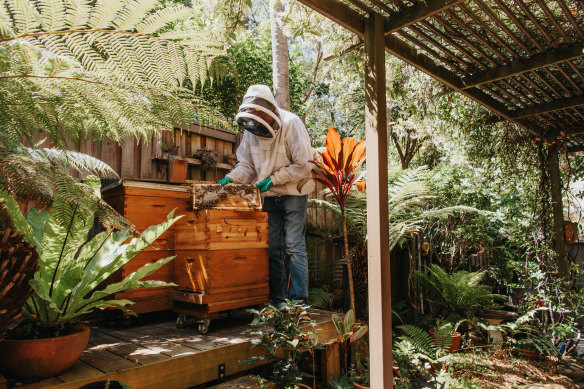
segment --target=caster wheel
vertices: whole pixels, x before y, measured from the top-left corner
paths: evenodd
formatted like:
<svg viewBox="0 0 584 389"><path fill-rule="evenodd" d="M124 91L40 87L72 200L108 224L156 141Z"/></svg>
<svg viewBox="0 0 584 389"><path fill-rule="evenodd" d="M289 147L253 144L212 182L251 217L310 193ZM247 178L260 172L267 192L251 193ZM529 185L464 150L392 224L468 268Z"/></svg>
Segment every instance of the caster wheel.
<svg viewBox="0 0 584 389"><path fill-rule="evenodd" d="M207 333L209 328L210 323L210 319L206 319L199 323L198 328L198 332L203 335Z"/></svg>
<svg viewBox="0 0 584 389"><path fill-rule="evenodd" d="M124 316L123 318L122 316L122 325L124 328L128 328L132 326L134 322L132 318L128 316Z"/></svg>
<svg viewBox="0 0 584 389"><path fill-rule="evenodd" d="M177 328L180 329L184 328L186 324L186 316L184 315L179 315L176 320L176 324L175 322Z"/></svg>

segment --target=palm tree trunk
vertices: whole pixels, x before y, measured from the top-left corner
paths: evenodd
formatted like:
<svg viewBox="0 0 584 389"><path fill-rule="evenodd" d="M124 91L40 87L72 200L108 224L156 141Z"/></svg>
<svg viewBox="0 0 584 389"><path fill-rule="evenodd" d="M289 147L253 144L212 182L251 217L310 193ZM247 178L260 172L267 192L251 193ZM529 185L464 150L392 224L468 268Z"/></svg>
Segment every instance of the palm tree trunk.
<svg viewBox="0 0 584 389"><path fill-rule="evenodd" d="M279 2L276 8L272 6L270 15L271 21L272 52L273 56L273 82L274 96L277 104L280 108L290 111L289 74L289 63L288 42L283 30L284 23L283 19L284 15L284 10L283 0L274 0Z"/></svg>
<svg viewBox="0 0 584 389"><path fill-rule="evenodd" d="M356 318L355 299L353 279L352 270L352 266L350 257L349 253L348 238L346 224L346 219L344 209L342 211L342 220L343 228L344 244L345 258L347 265L348 277L349 287L351 306Z"/></svg>

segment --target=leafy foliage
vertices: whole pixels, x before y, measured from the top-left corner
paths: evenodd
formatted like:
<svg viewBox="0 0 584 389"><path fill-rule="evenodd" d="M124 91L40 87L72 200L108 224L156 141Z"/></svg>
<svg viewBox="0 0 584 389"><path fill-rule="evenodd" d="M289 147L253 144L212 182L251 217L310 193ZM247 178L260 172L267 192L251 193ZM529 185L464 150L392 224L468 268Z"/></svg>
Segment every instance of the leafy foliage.
<svg viewBox="0 0 584 389"><path fill-rule="evenodd" d="M39 255L39 269L30 283L35 293L26 303L24 313L30 324L27 329L33 335L44 337L57 333L76 318L97 308L116 307L128 313L134 313L125 306L133 302L126 300L112 300L108 298L115 293L140 287L155 287L173 285L160 281L142 281L175 257L168 257L142 267L122 280L105 285L104 281L145 249L181 217L173 218L173 211L168 215L168 219L159 225L148 228L142 235L127 242L131 235L128 231L104 231L87 241L88 234L93 225L94 218L92 212L84 209L69 201L61 193L57 194L49 212L31 210L27 216L28 228L24 228L28 239L32 239ZM88 177L88 186L93 189L95 196L99 196L100 182L96 177ZM14 219L22 220L24 216L20 215ZM13 214L21 213L17 207Z"/></svg>
<svg viewBox="0 0 584 389"><path fill-rule="evenodd" d="M92 2L84 0L48 0L40 2L25 0L6 2L0 9L3 16L0 21L0 103L5 107L0 118L0 127L5 144L19 144L21 135L29 140L42 129L54 144L65 147L65 134L71 140L76 141L89 135L98 140L106 137L118 141L129 135L140 136L183 122L192 120L195 108L192 102L201 103L193 93L194 87L204 85L212 58L223 53L202 40L195 45L188 43L197 34L175 31L155 35L170 23L192 15L192 9L182 6L157 9L157 2L150 0L133 0Z"/></svg>
<svg viewBox="0 0 584 389"><path fill-rule="evenodd" d="M557 356L559 353L558 349L554 346L549 337L543 336L532 336L517 340L515 344L517 348L525 350L533 351L537 351L542 355Z"/></svg>
<svg viewBox="0 0 584 389"><path fill-rule="evenodd" d="M314 359L313 351L322 347L318 342L315 322L310 319L306 306L302 305L300 301L291 301L287 299L277 307L270 304L260 310L253 309L249 310L254 316L250 329L244 332L260 337L251 340L253 347L262 346L266 347L266 354L245 360L244 363L251 363L261 360L276 359L272 372L275 383L289 384L293 385L300 382L304 374L299 370L298 363L304 352L311 354Z"/></svg>
<svg viewBox="0 0 584 389"><path fill-rule="evenodd" d="M332 320L338 333L337 340L343 345L344 349L345 373L348 373L348 355L352 344L356 342L366 334L368 330L368 326L367 326L355 321L355 313L350 309L343 317L337 314L332 314Z"/></svg>
<svg viewBox="0 0 584 389"><path fill-rule="evenodd" d="M15 207L16 199L23 202L34 201L38 206L47 207L51 204L55 193L59 192L63 199L94 215L100 223L108 228L114 227L128 229L134 232L134 228L130 222L119 214L86 184L80 182L69 174L70 169L75 170L83 174L117 175L108 165L97 159L81 153L57 149L31 148L20 148L11 152L0 147L0 186L2 190L4 202L10 201L6 196L14 196L14 204L6 205L6 209ZM14 216L0 214L0 223L10 226L14 221Z"/></svg>
<svg viewBox="0 0 584 389"><path fill-rule="evenodd" d="M484 276L484 272L475 272L459 271L453 274L448 274L436 264L432 264L427 270L429 274L416 270L412 271L412 277L415 283L427 289L433 297L433 302L437 305L445 308L445 314L457 314L464 317L471 311L486 303L491 303L496 296L490 293L480 282Z"/></svg>

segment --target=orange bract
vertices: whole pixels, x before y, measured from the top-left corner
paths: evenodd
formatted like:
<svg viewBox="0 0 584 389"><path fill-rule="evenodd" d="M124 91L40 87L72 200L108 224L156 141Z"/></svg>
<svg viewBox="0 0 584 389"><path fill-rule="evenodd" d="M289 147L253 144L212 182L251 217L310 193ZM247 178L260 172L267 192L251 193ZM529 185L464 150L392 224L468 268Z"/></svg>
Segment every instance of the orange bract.
<svg viewBox="0 0 584 389"><path fill-rule="evenodd" d="M339 205L343 208L347 197L351 188L357 180L357 172L365 160L365 141L356 142L355 138L345 137L341 142L341 137L333 127L330 127L326 138L326 152L318 152L322 158L322 161L311 161L315 166L313 173L313 179L329 188ZM299 191L308 179L303 179L298 185ZM364 184L359 184L359 189L360 187Z"/></svg>

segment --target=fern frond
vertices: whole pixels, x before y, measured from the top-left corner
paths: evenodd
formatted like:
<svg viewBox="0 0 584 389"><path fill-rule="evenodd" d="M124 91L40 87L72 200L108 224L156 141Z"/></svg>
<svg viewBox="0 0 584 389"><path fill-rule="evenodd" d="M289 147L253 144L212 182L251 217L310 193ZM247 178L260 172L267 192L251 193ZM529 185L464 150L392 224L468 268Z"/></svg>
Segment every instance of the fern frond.
<svg viewBox="0 0 584 389"><path fill-rule="evenodd" d="M18 34L24 34L41 29L47 30L47 27L38 11L31 0L6 0L5 3L11 16L13 25L13 30Z"/></svg>
<svg viewBox="0 0 584 389"><path fill-rule="evenodd" d="M485 272L472 272L460 271L453 274L448 274L436 264L432 264L428 269L428 274L417 270L412 271L412 280L417 284L427 289L433 298L435 303L445 307L455 313L462 314L477 307L486 302L492 302L495 296L488 291L480 282L484 276Z"/></svg>
<svg viewBox="0 0 584 389"><path fill-rule="evenodd" d="M67 171L66 167L72 167L88 173L98 173L102 171L111 171L100 162L89 156L85 156L74 164L66 164L66 160L74 156L79 157L79 153L63 152L56 150L33 150L21 149L17 152L0 149L0 189L8 193L17 200L22 202L33 201L41 207L47 207L51 205L54 194L59 191L64 201L71 205L91 212L107 228L115 228L136 230L130 222L119 214L86 184L72 177ZM62 210L62 220L66 220L66 213L72 208L68 206ZM95 176L89 176L86 180L96 180Z"/></svg>
<svg viewBox="0 0 584 389"><path fill-rule="evenodd" d="M136 26L136 30L141 33L148 34L152 34L160 30L171 22L186 18L192 15L193 11L192 9L184 6L174 6L161 9L152 14L147 17Z"/></svg>
<svg viewBox="0 0 584 389"><path fill-rule="evenodd" d="M430 358L436 358L439 349L432 338L427 331L413 325L402 325L397 327L405 333L399 338L410 343L415 350L419 353L427 356Z"/></svg>
<svg viewBox="0 0 584 389"><path fill-rule="evenodd" d="M13 25L5 3L0 5L0 39L11 37L17 34L15 32L13 29Z"/></svg>
<svg viewBox="0 0 584 389"><path fill-rule="evenodd" d="M141 21L158 5L159 1L157 0L136 0L128 2L122 10L118 14L111 24L115 29L122 30L131 30L135 29L137 24Z"/></svg>
<svg viewBox="0 0 584 389"><path fill-rule="evenodd" d="M107 29L115 18L118 12L124 7L126 2L117 0L97 0L92 10L91 15L88 21L88 27L92 29Z"/></svg>
<svg viewBox="0 0 584 389"><path fill-rule="evenodd" d="M45 23L47 31L54 31L63 29L67 26L66 17L67 13L66 2L62 1L46 0L38 0L37 4L40 12L40 16Z"/></svg>

